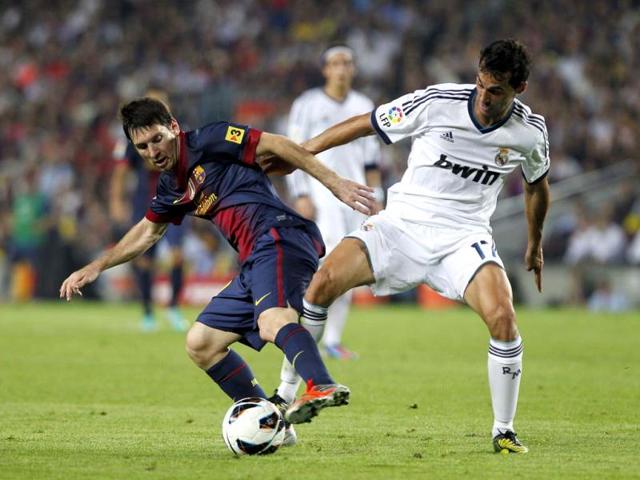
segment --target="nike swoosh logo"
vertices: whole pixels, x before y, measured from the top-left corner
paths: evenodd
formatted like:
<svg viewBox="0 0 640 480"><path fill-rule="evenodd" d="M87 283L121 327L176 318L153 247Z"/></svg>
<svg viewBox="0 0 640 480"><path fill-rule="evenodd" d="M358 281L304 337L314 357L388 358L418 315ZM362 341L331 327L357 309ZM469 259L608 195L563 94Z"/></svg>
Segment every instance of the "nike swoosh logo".
<svg viewBox="0 0 640 480"><path fill-rule="evenodd" d="M295 370L295 363L299 355L300 355L305 351L301 350L303 351L298 352L294 357L291 363L292 366Z"/></svg>
<svg viewBox="0 0 640 480"><path fill-rule="evenodd" d="M269 296L272 292L271 291L261 297L257 300L255 302L255 306L258 306L265 298Z"/></svg>

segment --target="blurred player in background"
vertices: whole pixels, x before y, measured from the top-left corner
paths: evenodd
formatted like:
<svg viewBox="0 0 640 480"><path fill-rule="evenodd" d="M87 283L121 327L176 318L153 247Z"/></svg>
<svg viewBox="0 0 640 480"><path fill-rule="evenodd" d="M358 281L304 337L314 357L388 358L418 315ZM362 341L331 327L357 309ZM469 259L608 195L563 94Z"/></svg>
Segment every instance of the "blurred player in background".
<svg viewBox="0 0 640 480"><path fill-rule="evenodd" d="M157 182L161 172L152 165L144 161L130 142L123 138L116 145L114 152L115 165L112 176L110 194L110 214L119 236L143 218L149 203L156 191ZM183 285L183 257L182 246L187 225L169 225L165 238L169 246L169 261L171 292L169 307L166 313L172 327L178 331L185 331L188 327L188 323L183 317L178 305L180 293ZM154 330L157 326L153 310L152 290L155 267L156 246L155 245L133 261L133 268L141 297L143 309L142 329L146 331ZM169 101L167 93L160 89L152 88L147 91L146 95L162 102L169 108Z"/></svg>
<svg viewBox="0 0 640 480"><path fill-rule="evenodd" d="M317 135L329 127L353 116L371 111L375 105L370 99L351 88L356 71L353 52L349 47L338 45L326 50L322 56L322 73L325 79L324 87L307 90L294 101L289 117L288 136L299 144ZM338 201L317 181L301 171L296 171L287 177L287 184L294 202L294 208L306 218L315 220L322 234L328 252L332 251L346 234L359 227L366 217ZM318 159L342 176L373 187L381 209L384 195L382 188L379 168L380 156L380 146L376 137L362 138L318 155ZM348 291L331 305L321 343L329 357L352 360L356 356L342 345L342 336L349 311L352 294Z"/></svg>
<svg viewBox="0 0 640 480"><path fill-rule="evenodd" d="M549 204L548 172L550 165L548 139L544 118L515 98L526 90L530 64L529 55L521 44L512 40L495 41L482 50L475 84L440 84L410 93L378 107L369 114L359 115L330 128L304 145L310 152L316 153L376 133L388 144L411 137L412 145L407 168L400 182L389 188L386 209L369 219L336 247L313 278L305 296L305 312L309 311L311 320L326 317L328 306L345 291L360 285L370 285L377 296L398 293L424 283L449 298L464 302L479 314L489 329L488 375L494 416L492 434L495 451L525 453L529 450L519 441L513 428L522 369L523 344L517 328L510 284L492 237L490 219L506 176L517 167L521 168L524 179L526 216L528 223L528 242L525 257L526 269L534 272L537 289L542 289L543 255L541 241L543 224Z"/></svg>
<svg viewBox="0 0 640 480"><path fill-rule="evenodd" d="M285 137L226 122L218 122L184 133L163 102L144 97L121 108L124 131L142 157L161 171L156 192L144 217L114 246L88 265L70 275L60 287L60 297L68 300L84 286L94 281L103 270L136 258L162 238L169 223L180 224L186 215L201 217L214 223L232 246L238 251L241 263L240 272L203 310L187 334L186 348L191 359L233 400L255 396L267 398L244 360L228 346L239 341L259 351L267 341L277 344L307 383L307 392L285 410L285 419L291 423L307 422L322 408L348 404L349 389L334 382L321 359L316 343L307 330L298 324L304 290L317 268L319 257L325 253L322 238L315 224L298 215L278 198L272 185L255 160L261 155L275 155L310 173L352 208L368 214L373 205L371 189L337 175L304 149ZM288 443L295 443L295 435L288 426Z"/></svg>

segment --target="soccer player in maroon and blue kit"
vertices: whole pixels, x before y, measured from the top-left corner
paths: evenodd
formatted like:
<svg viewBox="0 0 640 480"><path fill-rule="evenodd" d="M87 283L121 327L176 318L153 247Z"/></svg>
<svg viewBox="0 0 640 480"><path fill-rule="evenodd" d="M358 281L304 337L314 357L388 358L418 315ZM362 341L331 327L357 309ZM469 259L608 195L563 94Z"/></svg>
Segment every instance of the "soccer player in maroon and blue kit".
<svg viewBox="0 0 640 480"><path fill-rule="evenodd" d="M186 345L189 356L233 400L253 396L266 397L247 364L228 346L238 341L258 350L270 341L280 348L307 384L307 391L286 409L285 418L290 423L308 422L321 408L347 404L350 392L347 387L334 382L321 359L315 342L307 330L298 323L304 292L318 266L318 258L325 253L322 238L315 224L298 215L278 198L270 181L258 164L258 157L275 156L319 179L339 200L367 215L375 202L370 188L340 177L305 150L285 137L226 122L212 123L194 131L183 132L163 103L147 97L126 104L121 110L124 131L142 157L162 171L156 193L143 219L129 230L113 248L107 250L97 259L69 276L60 287L60 297L69 300L85 285L95 280L102 271L135 258L161 239L169 223L179 224L186 214L211 220L240 255L241 270L231 283L211 300L188 332Z"/></svg>

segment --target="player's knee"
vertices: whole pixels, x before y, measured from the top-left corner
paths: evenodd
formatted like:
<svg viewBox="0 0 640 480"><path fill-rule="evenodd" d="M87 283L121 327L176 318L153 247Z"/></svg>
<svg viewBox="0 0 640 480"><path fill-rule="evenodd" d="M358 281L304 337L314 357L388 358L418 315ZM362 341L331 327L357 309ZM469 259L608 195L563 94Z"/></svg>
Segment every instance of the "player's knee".
<svg viewBox="0 0 640 480"><path fill-rule="evenodd" d="M277 334L282 327L297 320L297 313L291 308L271 308L264 311L259 315L257 322L260 336L262 340L274 343Z"/></svg>
<svg viewBox="0 0 640 480"><path fill-rule="evenodd" d="M514 309L510 302L502 302L497 304L487 312L485 314L485 320L489 328L491 336L496 340L509 341L513 340L518 337L518 332L516 322L516 317Z"/></svg>
<svg viewBox="0 0 640 480"><path fill-rule="evenodd" d="M205 369L212 365L216 360L216 354L222 352L216 352L212 345L207 338L201 335L197 330L192 328L189 331L186 338L185 349L188 355L195 364L201 368Z"/></svg>
<svg viewBox="0 0 640 480"><path fill-rule="evenodd" d="M323 265L314 275L305 295L305 299L312 304L316 305L329 306L340 294L335 277L331 269Z"/></svg>

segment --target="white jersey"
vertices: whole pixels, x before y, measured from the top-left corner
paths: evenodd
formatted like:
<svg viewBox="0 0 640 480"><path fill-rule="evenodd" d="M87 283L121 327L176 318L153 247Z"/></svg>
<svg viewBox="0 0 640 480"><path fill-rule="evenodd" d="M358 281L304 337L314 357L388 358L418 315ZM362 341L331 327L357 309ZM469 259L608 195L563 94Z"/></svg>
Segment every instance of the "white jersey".
<svg viewBox="0 0 640 480"><path fill-rule="evenodd" d="M328 96L322 88L315 88L305 92L294 101L289 117L288 136L298 143L316 136L328 128L353 116L373 112L374 103L360 92L350 91L342 103ZM357 228L366 217L358 212L353 210L335 198L331 192L319 182L304 172L297 170L287 177L288 188L292 198L307 194L315 206L316 214L316 222L323 236L328 252L332 250L346 234ZM318 154L318 159L341 176L366 185L365 166L378 166L381 154L379 140L372 135Z"/></svg>
<svg viewBox="0 0 640 480"><path fill-rule="evenodd" d="M321 133L328 128L353 116L371 112L374 108L373 102L363 94L352 90L342 102L329 97L322 88L315 88L306 91L294 101L289 117L287 136L299 144ZM366 137L318 154L317 158L341 176L363 184L365 183L365 166L371 165L378 166L380 159L380 142L374 137ZM293 196L309 195L317 205L325 202L338 203L339 201L319 182L302 171L296 171L287 177L289 190Z"/></svg>
<svg viewBox="0 0 640 480"><path fill-rule="evenodd" d="M502 122L487 128L482 127L475 118L473 111L475 84L438 84L403 96L389 103L379 106L372 114L371 123L387 145L411 136L412 145L407 168L401 180L388 190L387 211L401 219L427 225L469 231L484 231L491 233L490 220L506 176L519 165L527 183L534 183L545 176L550 166L548 139L544 117L532 113L530 108L516 99L510 112Z"/></svg>

